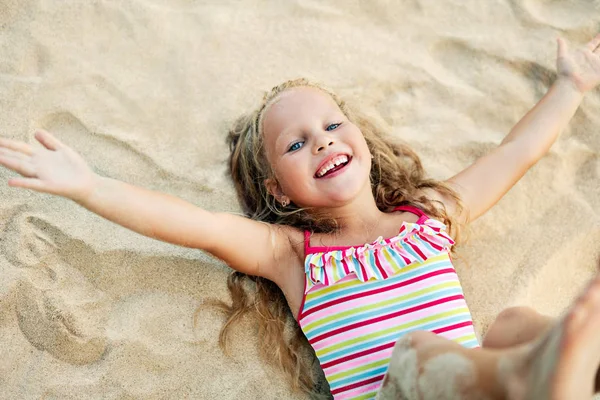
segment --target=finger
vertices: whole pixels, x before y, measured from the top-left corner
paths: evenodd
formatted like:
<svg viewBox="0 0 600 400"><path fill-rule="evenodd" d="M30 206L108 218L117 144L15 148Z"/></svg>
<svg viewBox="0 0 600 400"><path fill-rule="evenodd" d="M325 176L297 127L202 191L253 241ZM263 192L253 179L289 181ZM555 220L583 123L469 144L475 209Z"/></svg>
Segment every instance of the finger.
<svg viewBox="0 0 600 400"><path fill-rule="evenodd" d="M17 159L22 160L29 160L31 157L27 155L20 152L9 149L8 148L0 147L0 156L3 156Z"/></svg>
<svg viewBox="0 0 600 400"><path fill-rule="evenodd" d="M8 168L18 173L23 176L28 177L36 176L35 169L30 163L24 160L19 158L15 158L10 156L0 155L0 165L3 165Z"/></svg>
<svg viewBox="0 0 600 400"><path fill-rule="evenodd" d="M40 129L35 132L35 138L41 143L48 149L52 150L56 150L64 145L55 137L50 132Z"/></svg>
<svg viewBox="0 0 600 400"><path fill-rule="evenodd" d="M8 180L8 185L11 187L18 187L30 189L42 192L50 193L51 192L50 188L45 185L41 180L33 178L13 178Z"/></svg>
<svg viewBox="0 0 600 400"><path fill-rule="evenodd" d="M586 45L587 49L588 49L593 52L594 51L600 46L600 34L598 34Z"/></svg>
<svg viewBox="0 0 600 400"><path fill-rule="evenodd" d="M568 50L568 46L566 42L563 38L559 37L557 39L558 46L557 55L558 58L562 57L566 55Z"/></svg>
<svg viewBox="0 0 600 400"><path fill-rule="evenodd" d="M3 147L9 149L31 156L33 153L32 147L28 144L23 142L5 138L0 138L0 147Z"/></svg>

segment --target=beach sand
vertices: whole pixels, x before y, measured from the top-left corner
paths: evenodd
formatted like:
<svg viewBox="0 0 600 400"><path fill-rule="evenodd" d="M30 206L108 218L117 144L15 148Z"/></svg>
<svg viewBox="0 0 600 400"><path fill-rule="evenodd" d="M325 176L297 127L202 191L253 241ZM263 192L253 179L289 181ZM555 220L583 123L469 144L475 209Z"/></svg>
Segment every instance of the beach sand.
<svg viewBox="0 0 600 400"><path fill-rule="evenodd" d="M257 105L265 91L287 79L305 77L321 82L359 106L396 136L412 144L432 177L446 180L499 143L517 121L540 99L555 76L556 37L561 34L571 45L584 43L600 30L598 1L557 2L542 0L478 2L390 1L231 1L211 2L186 0L73 1L0 0L0 135L41 146L33 137L35 128L45 128L81 154L98 174L179 197L208 210L239 212L232 184L226 173L226 131L236 117ZM223 316L206 308L198 314L198 326L193 328L193 313L205 298L230 299L225 285L229 267L198 250L179 247L144 237L97 216L67 199L7 186L7 180L17 174L0 167L0 399L253 399L302 399L306 396L291 392L279 372L257 359L257 334L252 319L246 319L231 340L232 356L227 358L216 345ZM496 314L508 306L525 305L558 317L594 273L600 247L600 91L588 94L574 118L552 149L491 211L473 223L456 265L479 335L483 335Z"/></svg>

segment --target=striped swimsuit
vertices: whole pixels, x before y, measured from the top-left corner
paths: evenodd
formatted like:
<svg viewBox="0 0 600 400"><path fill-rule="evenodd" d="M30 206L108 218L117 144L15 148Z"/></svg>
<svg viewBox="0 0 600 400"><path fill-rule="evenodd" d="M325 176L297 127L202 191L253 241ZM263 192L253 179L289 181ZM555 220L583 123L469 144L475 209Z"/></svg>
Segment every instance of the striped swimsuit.
<svg viewBox="0 0 600 400"><path fill-rule="evenodd" d="M407 211L420 216L416 223L403 223L397 236L387 239L379 238L373 243L358 247L310 247L310 233L305 231L305 266L306 276L304 296L298 316L299 325L315 351L335 399L370 399L375 397L386 373L394 345L401 336L416 330L427 330L471 348L479 347L468 308L448 250L455 243L445 232L446 226L439 221L430 218L416 207L402 206L393 211Z"/></svg>

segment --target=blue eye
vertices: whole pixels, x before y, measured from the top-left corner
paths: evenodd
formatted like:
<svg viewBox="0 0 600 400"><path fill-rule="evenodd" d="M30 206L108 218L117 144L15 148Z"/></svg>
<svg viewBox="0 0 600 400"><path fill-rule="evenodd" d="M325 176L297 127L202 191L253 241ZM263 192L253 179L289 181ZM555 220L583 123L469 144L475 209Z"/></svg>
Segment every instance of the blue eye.
<svg viewBox="0 0 600 400"><path fill-rule="evenodd" d="M289 151L294 151L300 149L303 142L297 142L293 144L292 144L288 150Z"/></svg>
<svg viewBox="0 0 600 400"><path fill-rule="evenodd" d="M335 123L333 124L329 124L331 125L327 126L326 130L329 131L335 130L335 129L342 124L339 123ZM330 129L331 128L333 129Z"/></svg>

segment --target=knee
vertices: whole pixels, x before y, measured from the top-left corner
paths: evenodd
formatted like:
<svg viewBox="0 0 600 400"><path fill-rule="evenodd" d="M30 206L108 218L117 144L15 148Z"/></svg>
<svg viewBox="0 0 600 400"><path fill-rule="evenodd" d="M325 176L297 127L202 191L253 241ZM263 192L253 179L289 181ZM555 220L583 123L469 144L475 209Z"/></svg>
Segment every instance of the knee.
<svg viewBox="0 0 600 400"><path fill-rule="evenodd" d="M500 312L496 318L493 324L499 323L503 324L512 323L517 323L529 318L533 315L537 314L532 308L523 306L514 306L506 309Z"/></svg>
<svg viewBox="0 0 600 400"><path fill-rule="evenodd" d="M507 347L521 343L530 336L529 332L532 325L537 320L536 316L539 314L529 307L511 307L501 311L489 327L487 332L483 339L482 347L499 348Z"/></svg>

